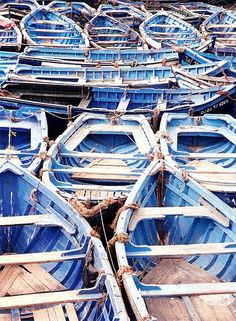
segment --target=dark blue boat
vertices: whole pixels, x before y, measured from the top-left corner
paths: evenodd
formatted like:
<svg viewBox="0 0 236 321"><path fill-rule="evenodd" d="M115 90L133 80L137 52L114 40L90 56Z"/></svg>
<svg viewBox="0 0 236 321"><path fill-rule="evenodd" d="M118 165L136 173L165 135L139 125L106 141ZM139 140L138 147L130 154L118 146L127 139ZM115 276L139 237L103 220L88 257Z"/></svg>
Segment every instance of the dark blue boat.
<svg viewBox="0 0 236 321"><path fill-rule="evenodd" d="M0 311L1 319L8 320L13 318L44 321L48 320L75 321L80 320L95 321L99 320L120 321L129 320L126 313L120 291L108 262L107 256L99 239L90 235L91 229L84 219L80 216L59 196L28 171L9 161L0 164L0 197L1 201L0 220L0 263L1 267L0 274Z"/></svg>

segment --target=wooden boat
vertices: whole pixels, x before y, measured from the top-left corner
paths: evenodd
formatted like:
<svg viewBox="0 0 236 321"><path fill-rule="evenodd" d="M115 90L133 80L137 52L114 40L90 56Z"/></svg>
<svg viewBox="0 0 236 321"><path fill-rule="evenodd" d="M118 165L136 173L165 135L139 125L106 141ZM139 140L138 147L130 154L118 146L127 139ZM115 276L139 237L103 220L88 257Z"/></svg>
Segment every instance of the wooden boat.
<svg viewBox="0 0 236 321"><path fill-rule="evenodd" d="M64 197L85 216L90 218L98 214L103 210L122 202L126 199L132 187L144 169L149 164L156 147L156 140L149 124L143 115L138 115L134 116L126 115L122 116L118 114L110 115L105 115L82 113L68 128L65 132L58 137L48 152L48 159L44 162L42 179L48 186L52 186L56 192ZM86 210L85 204L92 204L91 210Z"/></svg>
<svg viewBox="0 0 236 321"><path fill-rule="evenodd" d="M0 4L0 15L13 20L18 21L22 19L25 15L39 7L38 1L34 0L25 0L27 1L21 0L16 0L18 1L10 0L2 0Z"/></svg>
<svg viewBox="0 0 236 321"><path fill-rule="evenodd" d="M140 37L138 33L128 26L109 16L105 14L99 13L93 17L85 26L84 30L89 38L91 43L95 48L102 49L102 48L111 49L115 48L130 49L140 48L141 49L148 49L142 38Z"/></svg>
<svg viewBox="0 0 236 321"><path fill-rule="evenodd" d="M174 7L174 8L188 11L192 12L194 15L198 15L202 23L206 18L207 18L216 12L221 10L224 8L206 3L200 2L186 2L184 3L175 3L170 6Z"/></svg>
<svg viewBox="0 0 236 321"><path fill-rule="evenodd" d="M29 66L18 63L14 71L8 74L8 82L43 84L48 84L48 83L63 86L75 85L76 86L99 86L138 87L166 87L170 80L175 82L175 78L172 67L165 67L161 66L158 68L151 66L148 68L144 66L132 68L124 66L119 68L105 67L98 68L94 67L81 68L79 65L63 65L53 64L37 66ZM222 72L227 64L227 61L220 61L217 63L213 62L205 64L201 64L192 66L184 66L183 69L195 75L198 74L211 76L215 76Z"/></svg>
<svg viewBox="0 0 236 321"><path fill-rule="evenodd" d="M164 6L164 10L168 12L172 15L184 21L198 29L198 28L200 24L200 15L189 10L188 9L188 8L183 5L178 4L172 4L162 5Z"/></svg>
<svg viewBox="0 0 236 321"><path fill-rule="evenodd" d="M114 238L109 241L110 245L114 244L119 267L117 274L125 288L127 296L137 320L150 320L175 321L177 316L180 320L190 321L194 320L225 320L226 316L229 321L235 320L235 299L234 295L236 291L235 274L236 267L235 252L235 211L190 177L185 172L162 161L153 161L145 171L136 184L125 203L125 210L120 214L116 228L116 233ZM131 204L138 204L135 209L131 208Z"/></svg>
<svg viewBox="0 0 236 321"><path fill-rule="evenodd" d="M2 16L0 16L0 50L19 51L21 47L22 40L22 36L20 31L19 29L13 21L9 19Z"/></svg>
<svg viewBox="0 0 236 321"><path fill-rule="evenodd" d="M36 109L32 110L26 106L14 111L5 109L1 105L0 114L0 165L5 159L9 159L32 172L37 173L38 170L42 162L44 154L46 153L47 146L46 137L48 137L48 130L46 116L44 110Z"/></svg>
<svg viewBox="0 0 236 321"><path fill-rule="evenodd" d="M138 28L141 23L149 16L147 12L142 11L135 7L129 4L128 6L127 4L119 5L106 4L102 4L98 7L97 11L101 13L105 13L109 16L114 18L122 23L126 24L127 25L132 28Z"/></svg>
<svg viewBox="0 0 236 321"><path fill-rule="evenodd" d="M176 67L172 67L172 69L179 87L181 88L190 89L195 89L199 88L205 89L210 88L214 86L224 86L235 83L235 79L236 78L225 75L211 76L197 74L199 75L194 75L185 70Z"/></svg>
<svg viewBox="0 0 236 321"><path fill-rule="evenodd" d="M234 175L236 165L235 158L236 143L234 130L236 127L236 122L233 117L225 114L221 115L205 115L200 118L196 117L192 117L187 114L178 115L176 114L167 114L162 117L160 127L160 131L165 131L169 137L161 139L161 150L166 159L175 163L188 172L190 176L194 178L207 188L216 193L219 197L232 206L236 207L236 183ZM170 146L169 142L173 143Z"/></svg>
<svg viewBox="0 0 236 321"><path fill-rule="evenodd" d="M22 19L21 24L22 33L27 43L31 45L55 46L64 47L89 47L89 42L87 37L84 33L83 30L70 19L65 16L53 11L51 11L46 7L40 7L27 15Z"/></svg>
<svg viewBox="0 0 236 321"><path fill-rule="evenodd" d="M85 23L92 19L96 12L96 10L88 5L87 3L83 2L73 2L57 1L53 1L49 3L47 7L52 11L55 11L65 15L69 18L73 20L81 26L84 27Z"/></svg>
<svg viewBox="0 0 236 321"><path fill-rule="evenodd" d="M201 26L201 31L204 37L209 39L210 38L215 40L214 47L223 49L228 47L235 50L236 38L236 15L234 11L228 10L220 10L206 19Z"/></svg>
<svg viewBox="0 0 236 321"><path fill-rule="evenodd" d="M139 29L142 36L145 41L152 47L158 49L165 47L169 47L185 45L189 46L194 47L201 45L202 41L202 37L199 31L195 28L189 24L182 20L172 15L168 12L161 10L154 15L147 19L140 25Z"/></svg>
<svg viewBox="0 0 236 321"><path fill-rule="evenodd" d="M142 114L146 117L153 117L155 113L160 117L166 112L185 113L189 112L193 115L201 115L208 112L225 112L227 111L232 113L234 109L234 100L236 93L236 84L225 86L217 86L205 89L190 89L175 88L171 89L165 88L156 89L152 88L137 88L137 89L113 87L109 88L99 87L92 87L80 97L77 93L77 105L70 105L70 115L68 116L68 104L43 102L37 102L11 97L0 97L0 105L9 109L18 109L21 107L26 107L37 110L43 108L48 112L54 114L65 115L69 117L72 117L84 112L101 113L107 114L113 112L120 112L128 114Z"/></svg>
<svg viewBox="0 0 236 321"><path fill-rule="evenodd" d="M30 65L41 65L46 63L46 62L62 64L69 64L71 65L78 64L83 67L93 67L110 66L118 68L120 66L129 66L131 67L147 65L163 66L163 65L167 66L177 62L178 60L178 55L174 49L157 50L153 50L121 49L100 49L98 50L94 48L88 49L74 49L42 47L35 47L27 46L19 58L19 63L22 63Z"/></svg>
<svg viewBox="0 0 236 321"><path fill-rule="evenodd" d="M9 161L7 161L0 165L1 203L1 213L0 220L1 236L0 240L1 250L0 262L1 266L0 277L0 310L1 320L11 320L17 317L20 320L48 321L55 320L67 321L90 320L128 320L121 295L108 261L107 256L99 239L90 235L91 229L83 218L76 213L63 199L26 170Z"/></svg>
<svg viewBox="0 0 236 321"><path fill-rule="evenodd" d="M189 113L192 115L202 115L211 112L224 113L229 112L234 113L235 106L236 88L235 83L227 86L217 86L205 89L186 89L182 88L164 89L142 88L138 89L106 88L92 88L92 99L89 97L86 104L86 97L78 107L83 105L85 106L84 110L96 112L105 112L118 111L128 113L140 113L151 116L157 112L159 118L165 113L173 112L176 113Z"/></svg>

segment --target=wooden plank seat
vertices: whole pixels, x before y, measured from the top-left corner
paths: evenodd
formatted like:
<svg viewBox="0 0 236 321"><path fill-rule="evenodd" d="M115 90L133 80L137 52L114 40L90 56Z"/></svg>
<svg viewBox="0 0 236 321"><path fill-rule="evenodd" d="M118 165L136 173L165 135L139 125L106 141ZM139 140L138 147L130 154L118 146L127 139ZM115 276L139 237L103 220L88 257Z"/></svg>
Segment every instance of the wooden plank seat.
<svg viewBox="0 0 236 321"><path fill-rule="evenodd" d="M126 246L126 254L128 258L150 257L173 258L177 258L187 256L207 255L222 254L236 254L236 242L231 242L227 243L217 243L195 244L173 245L165 245L149 246L147 245L137 246L129 242Z"/></svg>
<svg viewBox="0 0 236 321"><path fill-rule="evenodd" d="M142 285L138 288L140 292L143 297L166 297L185 296L198 295L221 294L231 294L236 293L236 282L223 282L219 283L213 282L215 283L199 283L179 284L175 287L170 284L166 285L148 286ZM1 304L0 307L1 309Z"/></svg>
<svg viewBox="0 0 236 321"><path fill-rule="evenodd" d="M67 220L62 217L59 219L56 214L54 215L53 216L54 211L53 208L50 208L50 212L53 214L33 215L14 216L4 217L0 217L0 227L18 225L29 225L50 226L57 226L61 227L65 230L70 234L74 234L75 232L75 227ZM34 205L33 201L31 199L27 200L32 205Z"/></svg>
<svg viewBox="0 0 236 321"><path fill-rule="evenodd" d="M100 159L110 159L115 160L119 159L124 160L133 160L131 159L140 160L146 160L148 156L144 155L140 155L122 154L103 153L89 152L81 152L67 151L63 151L63 152L59 154L63 157L68 157L83 158L87 159L91 158Z"/></svg>
<svg viewBox="0 0 236 321"><path fill-rule="evenodd" d="M212 28L236 28L236 24L210 24L212 25L208 25L207 28L208 30Z"/></svg>
<svg viewBox="0 0 236 321"><path fill-rule="evenodd" d="M208 208L204 206L187 206L185 207L152 207L140 208L134 211L129 223L129 231L134 231L137 225L141 220L148 219L163 219L169 216L181 216L192 217L207 218L211 219L220 224L227 227L229 224L229 219L222 214L216 210L212 208Z"/></svg>
<svg viewBox="0 0 236 321"><path fill-rule="evenodd" d="M67 291L55 292L28 294L20 295L8 297L4 297L0 298L0 310L6 310L16 308L22 308L35 306L39 306L53 304L67 303L68 302L72 303L88 301L96 301L102 298L102 294L98 293L99 294L79 294L79 290L75 290L71 291Z"/></svg>
<svg viewBox="0 0 236 321"><path fill-rule="evenodd" d="M120 41L116 40L112 41L113 40L96 41L97 44L124 44L133 43L137 43L137 40L135 39L127 39L125 40L118 40Z"/></svg>
<svg viewBox="0 0 236 321"><path fill-rule="evenodd" d="M137 180L141 173L139 169L132 170L128 166L124 161L119 159L115 160L111 159L97 159L90 163L88 167L81 168L65 169L60 169L57 171L62 171L67 173L71 173L74 175L70 176L75 179L92 180L90 179L103 180L112 180L110 181L116 180L132 182ZM56 171L58 170L53 170Z"/></svg>
<svg viewBox="0 0 236 321"><path fill-rule="evenodd" d="M152 28L153 27L168 28L176 28L174 27L180 28L180 26L176 24L171 24L173 25L169 24L151 24L150 27Z"/></svg>
<svg viewBox="0 0 236 321"><path fill-rule="evenodd" d="M221 158L219 159L225 158L229 159L233 158L233 160L236 156L236 153L200 153L188 153L184 154L178 154L172 155L172 157L179 158L192 158L203 159L210 158L214 159Z"/></svg>
<svg viewBox="0 0 236 321"><path fill-rule="evenodd" d="M48 36L42 36L38 35L36 36L32 36L32 39L41 39L45 40L43 39L48 40L61 39L66 40L76 38L74 39L78 38L78 35L72 36L56 36L52 35Z"/></svg>
<svg viewBox="0 0 236 321"><path fill-rule="evenodd" d="M165 296L161 297L156 296L145 298L145 302L147 306L149 314L162 321L217 321L234 321L236 317L236 309L235 298L230 294L210 294L214 288L220 286L219 279L213 275L193 264L190 264L181 259L162 259L157 265L148 272L142 280L142 285L147 286L154 284L158 285L162 284L174 288L185 287L186 283L187 287L192 287L192 290L196 289L199 293L201 287L205 295L192 295L188 296L184 295L172 297ZM210 284L209 292L206 284ZM146 290L143 286L142 290ZM198 286L201 283L205 284Z"/></svg>
<svg viewBox="0 0 236 321"><path fill-rule="evenodd" d="M127 186L111 186L99 185L87 184L89 185L81 184L70 184L66 185L60 185L60 189L63 190L68 191L72 190L77 191L83 190L90 191L112 191L118 193L128 193L131 191L131 187Z"/></svg>
<svg viewBox="0 0 236 321"><path fill-rule="evenodd" d="M91 100L92 102L92 97L88 98L90 99L83 98L78 105L77 108L81 108L85 109L89 107Z"/></svg>
<svg viewBox="0 0 236 321"><path fill-rule="evenodd" d="M62 251L42 252L30 253L6 255L1 255L0 258L0 266L15 265L23 264L36 263L62 262L65 261L77 259L83 259L85 255L87 254L83 253L83 249L81 250L72 250Z"/></svg>

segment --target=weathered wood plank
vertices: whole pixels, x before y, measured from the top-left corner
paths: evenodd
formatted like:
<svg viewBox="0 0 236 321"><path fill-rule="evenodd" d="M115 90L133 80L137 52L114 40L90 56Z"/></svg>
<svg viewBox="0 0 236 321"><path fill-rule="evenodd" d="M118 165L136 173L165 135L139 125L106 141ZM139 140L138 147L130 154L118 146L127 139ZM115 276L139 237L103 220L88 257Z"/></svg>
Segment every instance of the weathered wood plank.
<svg viewBox="0 0 236 321"><path fill-rule="evenodd" d="M74 290L72 291L50 292L45 293L27 294L19 296L1 297L0 300L0 310L8 310L14 308L24 308L28 307L45 305L54 304L66 303L73 302L96 301L102 298L102 294L85 295L87 294L78 294L78 291Z"/></svg>
<svg viewBox="0 0 236 321"><path fill-rule="evenodd" d="M5 296L9 290L12 285L21 273L21 270L19 269L15 269L11 266L7 266L9 267L4 267L0 274L0 297Z"/></svg>
<svg viewBox="0 0 236 321"><path fill-rule="evenodd" d="M126 249L127 257L137 258L140 257L164 257L162 258L174 257L178 258L179 257L196 255L227 254L232 254L236 253L236 242L229 243L216 243L196 244L174 245L141 246L136 246L130 243L128 244Z"/></svg>
<svg viewBox="0 0 236 321"><path fill-rule="evenodd" d="M34 225L32 224L41 225L45 225L43 226L50 225L57 225L57 220L56 222L55 217L49 214L46 214L42 215L34 215L16 216L0 217L0 226L4 226L23 225Z"/></svg>
<svg viewBox="0 0 236 321"><path fill-rule="evenodd" d="M0 265L4 266L11 265L17 265L31 263L37 263L56 262L60 262L68 260L79 259L80 259L84 258L85 254L74 254L66 255L67 253L72 252L73 252L73 250L71 251L57 251L47 252L29 253L23 254L1 255L0 258Z"/></svg>
<svg viewBox="0 0 236 321"><path fill-rule="evenodd" d="M65 306L69 321L78 321L77 315L73 304L71 303L67 303Z"/></svg>

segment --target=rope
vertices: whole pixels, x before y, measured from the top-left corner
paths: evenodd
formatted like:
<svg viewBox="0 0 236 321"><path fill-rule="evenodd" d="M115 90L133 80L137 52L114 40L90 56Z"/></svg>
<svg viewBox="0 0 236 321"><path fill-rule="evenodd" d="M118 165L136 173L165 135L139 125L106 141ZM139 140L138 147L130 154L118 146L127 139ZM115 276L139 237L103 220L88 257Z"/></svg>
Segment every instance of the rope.
<svg viewBox="0 0 236 321"><path fill-rule="evenodd" d="M129 235L125 232L120 232L122 233L117 233L109 240L108 244L108 248L110 248L114 246L114 245L117 241L124 244L128 242L129 242Z"/></svg>
<svg viewBox="0 0 236 321"><path fill-rule="evenodd" d="M116 229L117 223L122 212L128 209L132 209L137 210L139 208L138 204L134 203L132 203L128 205L125 205L119 208L115 215L115 217L110 225L110 228L114 231Z"/></svg>
<svg viewBox="0 0 236 321"><path fill-rule="evenodd" d="M130 276L134 274L134 272L131 266L121 266L118 270L116 274L116 277L118 285L122 285L121 284L123 280L124 275L126 274Z"/></svg>
<svg viewBox="0 0 236 321"><path fill-rule="evenodd" d="M98 204L94 206L90 209L86 208L86 205L77 199L73 198L72 198L68 200L70 201L69 202L73 207L75 209L84 217L86 218L90 218L96 216L101 210L105 209L114 204L117 203L117 202L118 201L113 198L108 198L104 200Z"/></svg>
<svg viewBox="0 0 236 321"><path fill-rule="evenodd" d="M186 183L189 179L186 171L186 170L182 169L181 172L181 176Z"/></svg>
<svg viewBox="0 0 236 321"><path fill-rule="evenodd" d="M78 115L73 116L69 117L68 116L66 117L60 116L51 112L50 112L46 110L45 109L45 113L46 113L53 116L53 117L63 120L74 120Z"/></svg>
<svg viewBox="0 0 236 321"><path fill-rule="evenodd" d="M110 121L112 125L114 125L118 124L118 121L121 116L125 114L124 113L123 111L114 111L114 113L110 113L108 116L108 120Z"/></svg>
<svg viewBox="0 0 236 321"><path fill-rule="evenodd" d="M173 144L173 140L172 139L166 131L159 131L155 134L157 143L160 143L160 140L163 138L167 139L167 141L169 144Z"/></svg>
<svg viewBox="0 0 236 321"><path fill-rule="evenodd" d="M220 90L216 93L218 94L226 97L233 101L236 101L236 98L233 98L233 97L229 95L228 91L224 90Z"/></svg>
<svg viewBox="0 0 236 321"><path fill-rule="evenodd" d="M90 235L99 239L101 239L101 236L99 232L94 229L93 228L90 232Z"/></svg>

